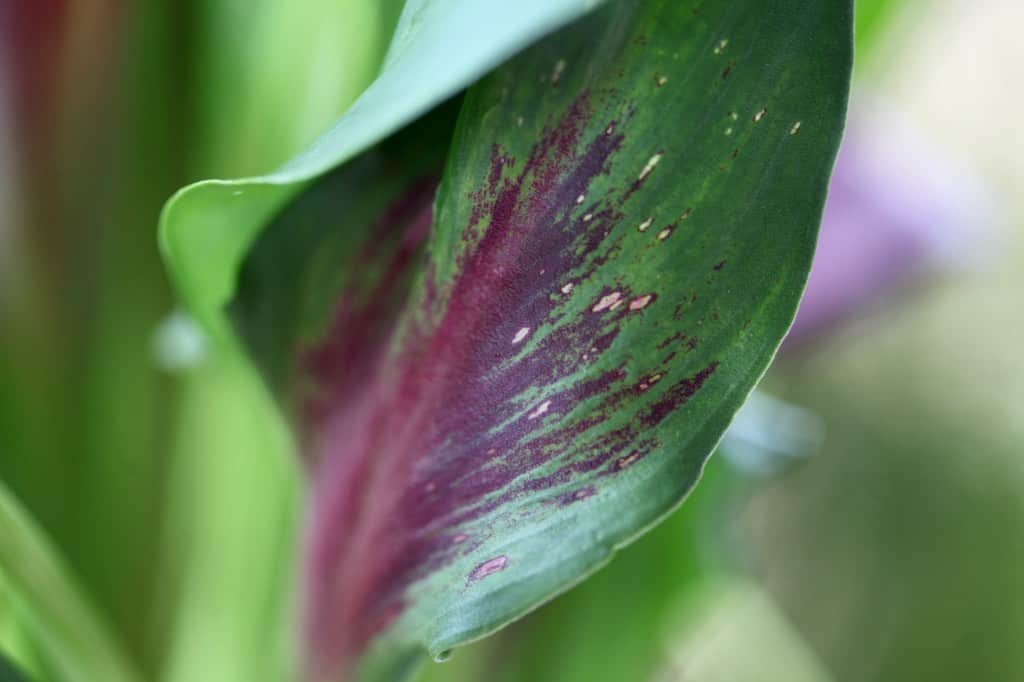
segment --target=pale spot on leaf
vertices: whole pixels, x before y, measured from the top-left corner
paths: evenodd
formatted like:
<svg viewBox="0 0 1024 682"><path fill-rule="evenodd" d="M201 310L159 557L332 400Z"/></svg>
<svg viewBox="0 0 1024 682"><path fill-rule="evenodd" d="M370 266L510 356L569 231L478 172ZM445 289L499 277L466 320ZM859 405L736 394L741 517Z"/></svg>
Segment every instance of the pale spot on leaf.
<svg viewBox="0 0 1024 682"><path fill-rule="evenodd" d="M555 64L551 78L551 82L553 86L557 86L561 79L566 67L566 60L560 59Z"/></svg>
<svg viewBox="0 0 1024 682"><path fill-rule="evenodd" d="M653 171L660 161L664 154L660 152L650 158L639 175L638 180L643 180Z"/></svg>
<svg viewBox="0 0 1024 682"><path fill-rule="evenodd" d="M621 470L627 468L634 463L640 458L640 452L633 452L627 456L621 458L617 460L616 465L617 469Z"/></svg>
<svg viewBox="0 0 1024 682"><path fill-rule="evenodd" d="M637 311L642 309L646 307L651 301L653 297L652 295L648 294L635 299L630 303L629 308L632 311Z"/></svg>
<svg viewBox="0 0 1024 682"><path fill-rule="evenodd" d="M470 580L478 580L502 571L507 567L508 561L507 556L503 555L488 560L480 564L473 569L468 576Z"/></svg>
<svg viewBox="0 0 1024 682"><path fill-rule="evenodd" d="M610 308L621 300L621 292L614 292L604 296L599 300L597 304L593 306L592 311L593 312L597 313Z"/></svg>
<svg viewBox="0 0 1024 682"><path fill-rule="evenodd" d="M528 415L528 419L531 420L536 419L547 413L552 403L551 399L542 403L534 410Z"/></svg>

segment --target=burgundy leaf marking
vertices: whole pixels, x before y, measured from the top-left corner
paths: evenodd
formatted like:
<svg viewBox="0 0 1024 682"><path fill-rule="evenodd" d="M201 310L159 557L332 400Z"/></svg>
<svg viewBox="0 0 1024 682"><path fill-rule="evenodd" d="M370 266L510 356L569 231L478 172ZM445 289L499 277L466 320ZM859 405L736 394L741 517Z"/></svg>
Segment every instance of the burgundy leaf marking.
<svg viewBox="0 0 1024 682"><path fill-rule="evenodd" d="M624 222L622 206L655 171L656 159L637 176L628 177L626 191L591 193L594 180L610 173L613 159L624 143L628 120L599 122L596 135L586 136L594 117L585 94L546 130L522 162L495 144L490 169L470 198L473 204L453 280L443 283L430 266L401 318L407 324L396 333L391 292L429 221L424 198L412 199L410 209L388 218L407 234L379 288L365 296L340 298L334 332L308 354L307 378L314 386L304 415L315 484L308 539L306 626L310 643L310 669L316 679L343 677L371 638L392 623L404 607L405 590L416 580L479 548L486 539L474 522L499 517L510 502L528 495L560 504L579 504L594 495L599 477L618 474L658 448L652 429L693 396L718 367L717 361L690 378L673 377L671 366L649 368L638 381L626 364L566 382L612 348L624 324L639 321L659 300L655 292L606 287L594 300L569 307L563 300L581 294L574 289L601 269L624 238L636 236L635 226ZM467 573L467 586L506 569L509 559L503 555L482 561ZM608 428L609 418L634 413L622 426ZM655 391L658 399L639 408L638 396Z"/></svg>

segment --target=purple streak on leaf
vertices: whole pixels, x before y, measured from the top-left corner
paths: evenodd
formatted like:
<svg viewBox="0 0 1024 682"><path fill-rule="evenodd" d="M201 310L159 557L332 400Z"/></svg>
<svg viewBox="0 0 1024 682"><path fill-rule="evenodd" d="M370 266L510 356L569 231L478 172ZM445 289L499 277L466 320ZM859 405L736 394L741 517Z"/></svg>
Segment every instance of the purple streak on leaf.
<svg viewBox="0 0 1024 682"><path fill-rule="evenodd" d="M374 237L366 242L348 267L347 285L336 303L332 324L319 346L302 354L302 373L315 379L307 384L308 393L304 397L304 420L313 432L318 431L332 415L351 401L351 387L368 384L385 351L398 314L405 301L412 267L422 252L432 221L432 204L437 185L436 179L425 179L413 185L377 222ZM316 455L310 448L303 448L306 455Z"/></svg>
<svg viewBox="0 0 1024 682"><path fill-rule="evenodd" d="M548 126L526 159L518 160L497 145L492 150L490 171L467 198L473 205L452 281L443 281L429 265L402 318L403 326L393 330L394 313L378 314L378 294L361 297L355 306L347 293L339 300L335 332L309 353L308 381L316 385L306 440L315 471L308 542L306 613L309 665L315 679L342 679L366 644L402 612L406 589L418 579L477 548L487 539L473 521L500 515L505 505L524 497L544 501L543 492L573 484L571 493L553 490L549 500L566 505L596 494L595 480L620 473L659 446L650 430L687 402L717 369L717 361L692 376L680 376L668 364L675 352L637 379L608 359L585 374L577 374L600 361L623 327L659 304L656 293L609 285L585 302L569 306L570 297L586 295L575 287L599 270L620 241L636 229L622 221L621 206L636 190L633 184L603 196L588 197L592 181L609 173L629 120L596 122L584 93L562 117ZM506 556L487 559L467 574L467 585L506 568ZM648 391L657 396L643 408L635 399ZM608 420L626 413L619 426L610 429ZM403 222L419 233L423 219ZM572 452L586 452L585 459L565 459ZM672 336L665 345L686 345Z"/></svg>

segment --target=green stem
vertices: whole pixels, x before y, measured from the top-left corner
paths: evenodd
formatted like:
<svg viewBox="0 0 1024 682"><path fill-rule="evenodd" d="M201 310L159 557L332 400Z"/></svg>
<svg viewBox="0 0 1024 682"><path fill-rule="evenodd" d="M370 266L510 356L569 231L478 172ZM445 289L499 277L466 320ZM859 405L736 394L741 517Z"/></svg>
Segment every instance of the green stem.
<svg viewBox="0 0 1024 682"><path fill-rule="evenodd" d="M141 677L130 663L104 620L85 596L42 530L22 507L5 485L0 480L0 568L5 574L13 591L26 607L30 630L46 655L50 656L63 678L71 682L141 682Z"/></svg>

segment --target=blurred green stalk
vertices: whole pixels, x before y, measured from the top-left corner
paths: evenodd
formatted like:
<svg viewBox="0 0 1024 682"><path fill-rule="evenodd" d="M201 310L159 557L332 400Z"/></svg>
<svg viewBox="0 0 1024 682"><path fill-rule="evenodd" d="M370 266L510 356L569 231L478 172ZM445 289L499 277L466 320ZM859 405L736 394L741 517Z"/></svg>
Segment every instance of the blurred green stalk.
<svg viewBox="0 0 1024 682"><path fill-rule="evenodd" d="M170 620L167 656L159 679L163 682L191 682L208 679L223 682L275 682L298 679L296 654L298 597L297 561L302 503L301 474L282 415L246 361L225 349L215 347L205 363L184 375L170 479L163 583L179 585L164 608ZM278 0L240 4L226 0L212 0L197 9L191 80L194 85L194 150L188 164L191 177L230 177L267 172L300 150L339 117L376 75L402 5L400 1L318 0L300 5Z"/></svg>
<svg viewBox="0 0 1024 682"><path fill-rule="evenodd" d="M73 682L142 682L141 678L124 655L119 643L102 618L76 584L44 534L5 487L0 482L0 565L24 605L22 609L30 620L30 630L59 669L63 678Z"/></svg>

